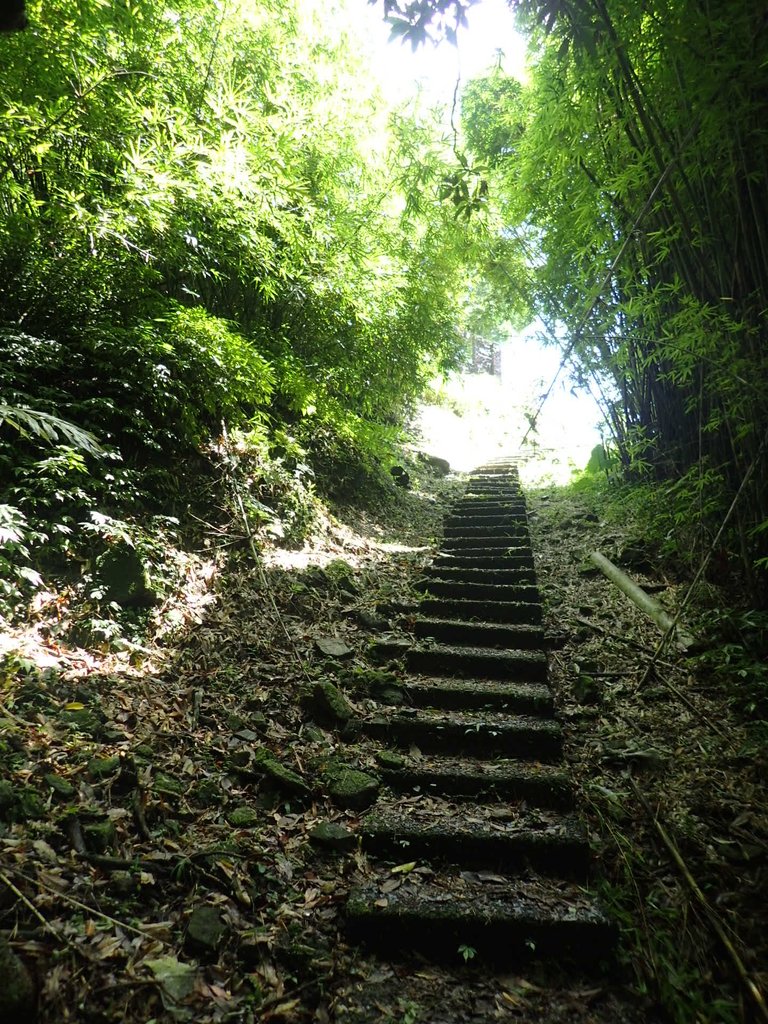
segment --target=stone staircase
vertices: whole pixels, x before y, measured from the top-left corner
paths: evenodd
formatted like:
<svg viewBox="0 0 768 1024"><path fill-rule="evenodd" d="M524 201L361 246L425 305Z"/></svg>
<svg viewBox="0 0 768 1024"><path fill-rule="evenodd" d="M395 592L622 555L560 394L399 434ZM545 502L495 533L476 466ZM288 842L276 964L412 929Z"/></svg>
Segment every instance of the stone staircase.
<svg viewBox="0 0 768 1024"><path fill-rule="evenodd" d="M562 736L547 683L547 656L524 502L514 462L496 461L477 469L446 517L442 548L418 586L425 593L412 624L413 641L379 643L378 657L402 660L408 672L409 707L382 707L355 722L352 730L381 744L380 763L386 789L361 823L362 846L372 860L374 880L354 888L347 903L347 928L353 940L386 954L416 951L430 958L457 962L462 954L504 964L530 958L595 965L611 953L615 930L585 887L591 859L584 827L575 811L569 779L561 767Z"/></svg>

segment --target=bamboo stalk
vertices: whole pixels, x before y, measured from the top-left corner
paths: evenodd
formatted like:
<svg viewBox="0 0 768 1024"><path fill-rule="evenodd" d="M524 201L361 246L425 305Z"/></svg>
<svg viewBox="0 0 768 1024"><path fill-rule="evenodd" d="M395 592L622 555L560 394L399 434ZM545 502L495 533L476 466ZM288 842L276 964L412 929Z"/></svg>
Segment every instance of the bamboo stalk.
<svg viewBox="0 0 768 1024"><path fill-rule="evenodd" d="M607 558L596 550L590 554L590 559L605 575L614 584L666 634L675 628L675 622L667 612L637 584L626 574ZM680 646L684 649L693 644L693 638L678 630L677 638Z"/></svg>

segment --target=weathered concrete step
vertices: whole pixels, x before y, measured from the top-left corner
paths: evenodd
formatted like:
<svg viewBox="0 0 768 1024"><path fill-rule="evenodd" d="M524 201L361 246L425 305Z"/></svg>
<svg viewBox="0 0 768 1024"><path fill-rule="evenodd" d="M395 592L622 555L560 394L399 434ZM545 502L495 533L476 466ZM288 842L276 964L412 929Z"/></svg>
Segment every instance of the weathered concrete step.
<svg viewBox="0 0 768 1024"><path fill-rule="evenodd" d="M422 757L417 761L405 758L399 767L385 767L380 769L384 783L396 792L416 791L429 795L434 792L446 797L477 798L491 796L498 800L526 801L531 805L564 809L572 807L573 793L569 779L560 769L547 765L513 761L482 762L477 760L434 757L427 759Z"/></svg>
<svg viewBox="0 0 768 1024"><path fill-rule="evenodd" d="M475 538L479 537L486 538L507 538L514 539L528 536L528 529L527 522L522 519L518 522L507 522L497 525L471 525L449 526L444 527L443 538Z"/></svg>
<svg viewBox="0 0 768 1024"><path fill-rule="evenodd" d="M499 536L475 535L464 537L445 537L439 546L442 553L451 553L464 554L468 552L483 551L487 556L494 553L505 554L509 551L515 551L522 547L530 548L528 533L523 533L515 536Z"/></svg>
<svg viewBox="0 0 768 1024"><path fill-rule="evenodd" d="M528 624L467 622L450 618L430 618L416 619L413 628L415 636L421 638L430 638L453 645L466 644L482 647L501 647L512 650L523 650L542 649L545 642L545 635L542 627Z"/></svg>
<svg viewBox="0 0 768 1024"><path fill-rule="evenodd" d="M422 806L419 802L401 807L377 807L363 818L359 832L364 850L379 857L412 860L427 859L432 863L455 864L462 868L502 870L506 873L531 869L542 874L556 874L562 878L585 878L588 870L590 852L585 831L575 818L561 812L536 808L529 810L507 804L456 804L438 797L428 797Z"/></svg>
<svg viewBox="0 0 768 1024"><path fill-rule="evenodd" d="M523 880L480 873L438 873L426 879L412 873L395 892L387 884L393 876L386 874L353 889L347 905L346 921L349 938L401 959L415 949L432 960L458 961L461 947L472 947L480 960L500 966L547 957L591 967L611 954L616 940L615 930L593 897L576 885L543 879Z"/></svg>
<svg viewBox="0 0 768 1024"><path fill-rule="evenodd" d="M482 510L486 512L495 511L525 511L527 507L526 499L522 493L510 494L502 496L496 496L492 493L482 493L463 495L451 502L449 510L453 513L465 509L476 511Z"/></svg>
<svg viewBox="0 0 768 1024"><path fill-rule="evenodd" d="M438 554L431 565L436 567L457 568L473 568L504 569L522 567L533 567L534 561L530 547L521 547L514 550L516 554L494 555Z"/></svg>
<svg viewBox="0 0 768 1024"><path fill-rule="evenodd" d="M431 709L420 709L408 713L395 711L352 720L345 728L346 736L366 735L374 739L409 749L413 744L425 752L467 755L489 759L499 757L534 760L551 763L560 757L562 749L562 732L557 722L552 718L494 713L486 711L462 711L448 712Z"/></svg>
<svg viewBox="0 0 768 1024"><path fill-rule="evenodd" d="M423 598L417 608L423 613L442 618L453 618L466 621L476 620L480 621L531 624L539 624L542 620L542 606L538 601L516 602L485 600L438 598Z"/></svg>
<svg viewBox="0 0 768 1024"><path fill-rule="evenodd" d="M449 514L458 516L471 515L511 515L517 517L527 514L527 509L525 503L521 501L500 501L489 498L476 497L469 499L463 499L453 504Z"/></svg>
<svg viewBox="0 0 768 1024"><path fill-rule="evenodd" d="M494 559L499 558L527 556L532 559L532 550L527 537L510 546L503 545L491 548L480 546L470 540L470 546L464 546L456 547L451 540L447 545L442 545L436 556L436 559L449 558L475 559L482 558Z"/></svg>
<svg viewBox="0 0 768 1024"><path fill-rule="evenodd" d="M496 526L511 523L527 522L527 514L525 510L505 511L498 510L490 512L484 509L475 511L465 510L448 514L444 518L445 526L480 525L489 525Z"/></svg>
<svg viewBox="0 0 768 1024"><path fill-rule="evenodd" d="M522 650L501 651L482 647L467 647L443 644L425 647L415 645L407 640L382 640L373 644L372 654L381 660L404 659L407 669L424 674L428 674L496 679L513 679L532 682L545 681L547 672L547 657L542 651Z"/></svg>
<svg viewBox="0 0 768 1024"><path fill-rule="evenodd" d="M446 710L462 710L489 709L514 714L551 716L555 710L551 690L543 684L433 677L416 677L406 684L407 694L413 706Z"/></svg>
<svg viewBox="0 0 768 1024"><path fill-rule="evenodd" d="M534 603L540 601L540 595L537 587L532 585L511 586L455 581L447 581L422 579L416 581L414 585L415 589L437 596L464 599L476 599L499 602L517 602Z"/></svg>
<svg viewBox="0 0 768 1024"><path fill-rule="evenodd" d="M522 583L535 583L536 575L533 566L516 566L507 568L495 569L464 566L449 566L432 564L425 572L424 578L451 581L457 581L491 583L506 585L516 585Z"/></svg>
<svg viewBox="0 0 768 1024"><path fill-rule="evenodd" d="M464 493L462 500L483 499L494 499L499 501L514 502L524 502L524 496L520 488L501 484L478 484L469 486Z"/></svg>

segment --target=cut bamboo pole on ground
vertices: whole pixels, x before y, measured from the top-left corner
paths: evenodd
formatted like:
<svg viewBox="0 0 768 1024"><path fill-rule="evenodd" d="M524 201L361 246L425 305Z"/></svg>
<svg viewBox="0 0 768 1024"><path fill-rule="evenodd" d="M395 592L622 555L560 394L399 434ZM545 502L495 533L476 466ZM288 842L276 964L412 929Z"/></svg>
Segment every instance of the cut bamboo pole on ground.
<svg viewBox="0 0 768 1024"><path fill-rule="evenodd" d="M674 629L676 633L676 641L679 647L684 650L692 646L694 642L693 637L683 632L668 613L636 583L632 579L601 553L595 551L590 554L590 559L604 574L616 586L665 633L669 632Z"/></svg>

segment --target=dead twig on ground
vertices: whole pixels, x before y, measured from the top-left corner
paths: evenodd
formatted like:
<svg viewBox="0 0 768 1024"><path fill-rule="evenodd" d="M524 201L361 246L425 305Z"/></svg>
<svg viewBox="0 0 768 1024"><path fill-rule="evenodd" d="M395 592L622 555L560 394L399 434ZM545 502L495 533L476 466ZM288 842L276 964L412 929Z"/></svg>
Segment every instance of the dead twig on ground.
<svg viewBox="0 0 768 1024"><path fill-rule="evenodd" d="M761 1020L768 1022L768 1008L763 993L749 973L740 954L729 937L719 916L712 907L691 873L676 844L664 827L657 815L631 775L629 781L635 794L650 817L659 836L698 904L702 908L705 918L725 949L746 991L753 1003Z"/></svg>

